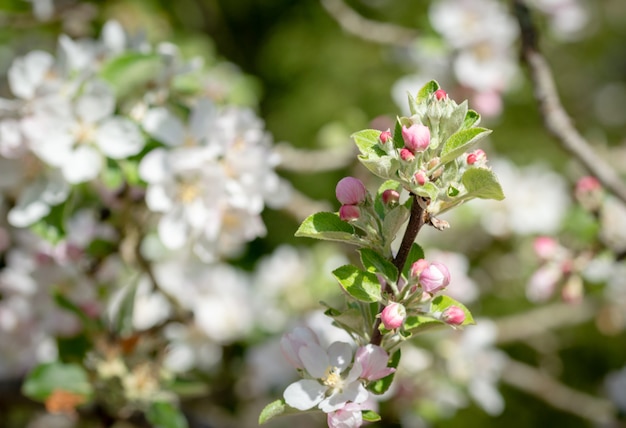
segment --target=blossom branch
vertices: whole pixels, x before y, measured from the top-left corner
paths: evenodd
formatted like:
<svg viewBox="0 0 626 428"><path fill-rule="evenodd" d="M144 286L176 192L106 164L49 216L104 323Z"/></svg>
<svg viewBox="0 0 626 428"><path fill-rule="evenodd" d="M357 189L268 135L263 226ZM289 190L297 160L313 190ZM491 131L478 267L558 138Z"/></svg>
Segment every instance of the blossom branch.
<svg viewBox="0 0 626 428"><path fill-rule="evenodd" d="M341 26L345 31L366 40L381 44L406 46L418 37L418 33L415 30L387 23L383 23L367 19L360 15L341 0L321 0L321 4L327 11Z"/></svg>
<svg viewBox="0 0 626 428"><path fill-rule="evenodd" d="M508 384L537 397L556 408L600 424L607 424L615 421L615 407L607 400L595 397L573 389L559 382L554 378L534 367L511 359L507 359L500 378Z"/></svg>
<svg viewBox="0 0 626 428"><path fill-rule="evenodd" d="M521 54L522 58L529 68L530 78L534 87L535 95L546 128L560 143L563 149L578 159L592 175L596 177L606 188L626 204L626 186L621 178L607 162L596 154L596 152L575 128L561 103L550 67L538 47L538 36L532 21L529 10L524 0L512 0L513 9L521 30Z"/></svg>
<svg viewBox="0 0 626 428"><path fill-rule="evenodd" d="M409 220L398 252L392 261L398 272L402 272L413 244L421 227L425 224L427 212L420 203L420 198L416 195L412 194L413 201ZM381 322L381 317L376 319L371 336L370 343L374 345L380 345L382 341L382 335L379 329ZM386 283L382 291L385 291L387 285Z"/></svg>

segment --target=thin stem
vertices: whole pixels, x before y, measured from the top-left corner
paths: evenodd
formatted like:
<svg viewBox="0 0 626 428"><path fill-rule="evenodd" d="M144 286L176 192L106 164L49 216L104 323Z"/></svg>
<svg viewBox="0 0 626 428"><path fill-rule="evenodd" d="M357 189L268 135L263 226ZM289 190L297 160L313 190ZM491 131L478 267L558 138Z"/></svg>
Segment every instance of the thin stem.
<svg viewBox="0 0 626 428"><path fill-rule="evenodd" d="M575 128L560 101L551 69L545 58L541 53L538 46L538 36L525 1L521 0L512 0L514 13L519 23L521 34L521 56L528 67L537 102L544 121L545 128L559 141L561 147L581 162L587 170L601 182L603 186L626 204L626 186L624 182L608 162L596 154L597 153Z"/></svg>
<svg viewBox="0 0 626 428"><path fill-rule="evenodd" d="M409 221L398 252L392 261L399 273L401 273L407 260L410 251L419 231L426 221L426 211L422 208L418 195L411 194L413 201L411 209ZM377 318L374 324L371 336L370 343L376 345L381 345L383 337L379 329L381 319ZM385 291L387 284L385 284L382 291ZM383 309L381 307L379 311Z"/></svg>

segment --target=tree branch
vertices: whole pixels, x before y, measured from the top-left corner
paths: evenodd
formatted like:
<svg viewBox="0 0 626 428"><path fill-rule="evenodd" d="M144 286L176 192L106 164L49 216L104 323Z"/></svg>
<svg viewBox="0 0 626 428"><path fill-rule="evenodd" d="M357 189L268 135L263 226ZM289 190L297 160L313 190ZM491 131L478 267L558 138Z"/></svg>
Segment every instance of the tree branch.
<svg viewBox="0 0 626 428"><path fill-rule="evenodd" d="M327 11L340 25L345 31L366 40L381 44L407 46L417 38L418 34L415 30L387 23L370 20L363 17L347 5L341 0L321 0L321 4Z"/></svg>
<svg viewBox="0 0 626 428"><path fill-rule="evenodd" d="M536 98L546 128L560 143L561 147L581 162L587 170L599 180L605 188L626 203L626 184L610 165L602 158L596 154L596 152L574 127L570 118L564 109L559 98L551 69L538 47L538 36L532 21L529 10L524 0L512 0L513 9L521 30L521 56L528 67Z"/></svg>
<svg viewBox="0 0 626 428"><path fill-rule="evenodd" d="M595 397L573 389L561 383L552 377L536 368L509 358L502 371L501 376L502 381L523 391L539 398L555 408L562 410L599 424L607 424L615 421L616 410L610 401Z"/></svg>

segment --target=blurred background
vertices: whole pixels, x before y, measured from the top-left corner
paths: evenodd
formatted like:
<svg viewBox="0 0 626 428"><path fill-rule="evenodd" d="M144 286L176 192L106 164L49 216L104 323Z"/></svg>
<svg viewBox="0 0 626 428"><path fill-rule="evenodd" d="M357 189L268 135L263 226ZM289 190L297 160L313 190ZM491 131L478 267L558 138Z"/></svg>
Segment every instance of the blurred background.
<svg viewBox="0 0 626 428"><path fill-rule="evenodd" d="M219 355L209 367L192 373L205 384L200 394L179 395L191 427L254 427L262 406L278 398L297 374L282 363L276 341L293 325L315 325L330 341L334 333L321 318L318 302L341 303L341 295L330 274L332 268L355 258L352 248L293 237L301 220L317 210L336 211L335 184L347 174L362 179L371 191L381 183L358 163L350 134L364 128L393 129L394 117L407 114L406 91L414 93L427 81L435 78L458 103L465 98L482 116L482 125L494 130L482 147L501 180L506 198L504 202L474 201L443 217L452 225L446 232L427 230L418 237L427 257L449 263L457 298L470 308L479 325L464 330L428 333L407 346L395 387L377 407L384 420L371 426L398 427L527 427L531 426L626 427L626 215L622 204L605 194L605 202L617 209L588 209L575 194L577 181L588 173L545 131L525 66L519 60L518 28L508 2L472 0L407 2L400 0L128 0L122 1L0 0L0 97L12 98L5 77L14 59L36 48L54 53L60 33L76 39L97 38L106 21L117 20L129 35L142 35L152 44L167 41L179 46L183 58L199 57L215 76L214 93L229 85L222 103L253 108L263 122L281 159L275 170L289 185L292 199L282 208L266 208L261 215L268 234L253 240L227 263L249 277L246 287L278 308L270 315L255 315L257 324L219 343ZM622 0L529 0L544 54L553 69L562 103L589 144L624 177L626 172L626 5ZM0 379L0 427L132 426L133 420L102 422L97 413L78 419L43 419L44 408L16 395L25 372L4 370ZM549 281L541 278L546 262L536 255L536 238L551 235L574 267ZM296 415L270 421L267 427L325 427L322 415ZM0 343L0 361L9 342Z"/></svg>

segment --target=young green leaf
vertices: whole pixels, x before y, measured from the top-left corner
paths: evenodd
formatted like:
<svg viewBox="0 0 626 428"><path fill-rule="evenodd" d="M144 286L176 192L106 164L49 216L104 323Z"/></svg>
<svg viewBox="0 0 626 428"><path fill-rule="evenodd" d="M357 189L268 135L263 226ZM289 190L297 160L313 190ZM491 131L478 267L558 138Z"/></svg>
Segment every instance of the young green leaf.
<svg viewBox="0 0 626 428"><path fill-rule="evenodd" d="M381 131L370 129L366 129L357 132L351 135L351 137L354 141L362 155L367 156L373 153L379 153L385 154L379 147L379 141ZM375 152L378 148L380 152Z"/></svg>
<svg viewBox="0 0 626 428"><path fill-rule="evenodd" d="M296 237L307 237L316 239L342 242L357 243L359 239L356 239L354 228L348 223L340 219L336 213L324 212L320 212L311 215L305 219L298 229L295 234Z"/></svg>
<svg viewBox="0 0 626 428"><path fill-rule="evenodd" d="M363 421L372 422L376 422L381 420L381 417L375 412L371 410L364 410L360 413L362 413L362 417Z"/></svg>
<svg viewBox="0 0 626 428"><path fill-rule="evenodd" d="M283 399L279 399L265 406L265 407L260 413L258 421L259 425L263 425L271 419L275 417L279 416L285 413L288 407Z"/></svg>
<svg viewBox="0 0 626 428"><path fill-rule="evenodd" d="M374 250L367 248L361 248L359 251L362 263L365 269L369 272L382 274L386 280L395 283L398 278L398 270L391 262Z"/></svg>
<svg viewBox="0 0 626 428"><path fill-rule="evenodd" d="M465 118L461 127L461 129L468 129L474 126L477 126L480 122L481 116L476 111L469 109L466 114Z"/></svg>
<svg viewBox="0 0 626 428"><path fill-rule="evenodd" d="M474 127L475 128L466 129L459 131L449 137L444 144L440 156L440 164L445 164L455 159L461 155L474 145L481 139L489 135L492 131L486 128Z"/></svg>
<svg viewBox="0 0 626 428"><path fill-rule="evenodd" d="M382 297L381 292L381 286L376 275L373 273L363 271L353 265L345 265L333 271L333 274L347 293L356 299L363 302L376 302L380 301Z"/></svg>
<svg viewBox="0 0 626 428"><path fill-rule="evenodd" d="M415 99L418 104L426 101L430 95L440 89L440 85L435 80L431 80L422 87L418 92Z"/></svg>
<svg viewBox="0 0 626 428"><path fill-rule="evenodd" d="M461 180L467 191L467 195L475 198L501 200L505 197L496 175L490 170L483 168L470 168L464 172Z"/></svg>

